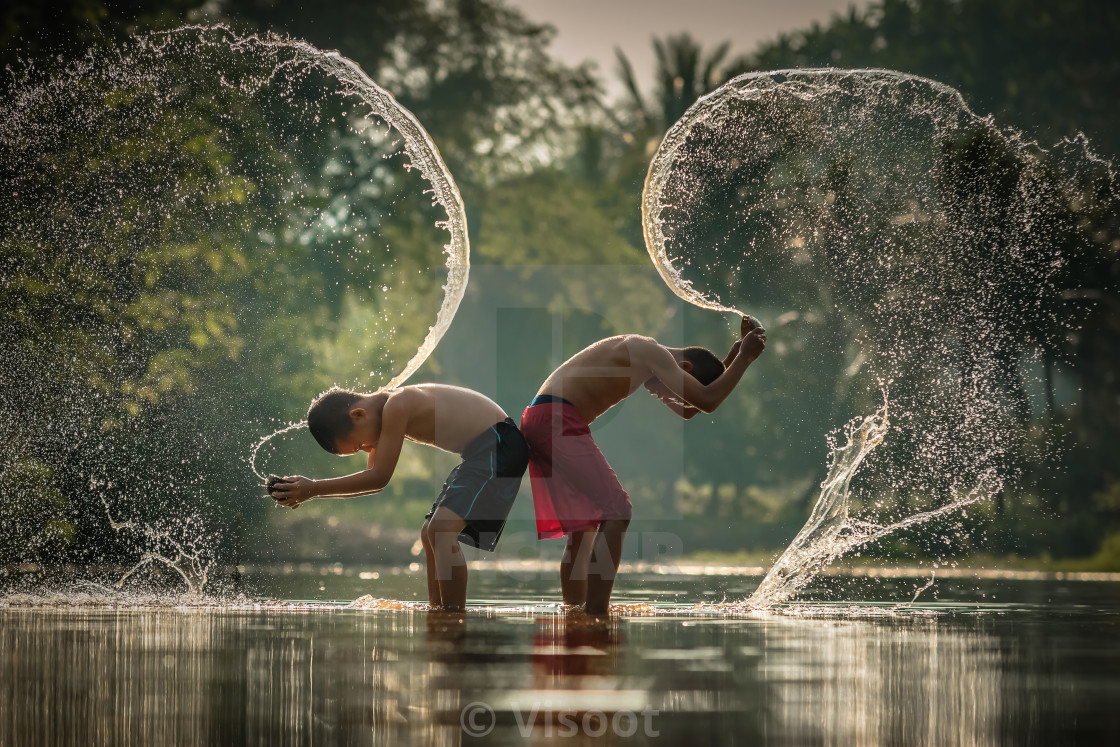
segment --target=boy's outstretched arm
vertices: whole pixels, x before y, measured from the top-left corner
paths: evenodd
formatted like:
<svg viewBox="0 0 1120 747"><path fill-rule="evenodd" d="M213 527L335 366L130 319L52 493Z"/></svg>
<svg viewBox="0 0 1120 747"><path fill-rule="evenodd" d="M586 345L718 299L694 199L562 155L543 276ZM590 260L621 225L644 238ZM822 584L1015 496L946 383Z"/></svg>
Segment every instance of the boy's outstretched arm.
<svg viewBox="0 0 1120 747"><path fill-rule="evenodd" d="M383 410L381 431L376 448L370 451L367 470L340 477L315 480L300 476L285 477L283 481L276 484L272 491L279 505L295 509L302 503L315 498L344 498L375 493L383 489L391 479L401 452L407 423L407 412L391 400Z"/></svg>

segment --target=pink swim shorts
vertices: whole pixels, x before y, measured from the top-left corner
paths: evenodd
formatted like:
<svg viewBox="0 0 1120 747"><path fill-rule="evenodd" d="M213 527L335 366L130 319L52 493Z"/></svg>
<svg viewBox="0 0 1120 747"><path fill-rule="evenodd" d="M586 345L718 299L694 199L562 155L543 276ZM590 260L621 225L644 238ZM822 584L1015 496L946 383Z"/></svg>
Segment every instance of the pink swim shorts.
<svg viewBox="0 0 1120 747"><path fill-rule="evenodd" d="M549 395L538 395L523 413L520 429L529 447L529 471L537 522L538 538L544 539L596 528L602 520L629 517L632 505L629 497L591 435L590 429L575 406L565 400Z"/></svg>

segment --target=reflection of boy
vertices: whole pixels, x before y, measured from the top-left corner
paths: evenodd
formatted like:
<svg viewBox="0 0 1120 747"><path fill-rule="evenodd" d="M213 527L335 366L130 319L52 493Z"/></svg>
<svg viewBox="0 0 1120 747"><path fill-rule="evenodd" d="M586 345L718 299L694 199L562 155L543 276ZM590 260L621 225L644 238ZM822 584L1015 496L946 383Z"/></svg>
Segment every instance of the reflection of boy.
<svg viewBox="0 0 1120 747"><path fill-rule="evenodd" d="M568 543L560 566L561 584L565 604L585 604L587 613L606 614L632 507L628 496L590 434L589 423L643 386L684 419L715 410L736 386L749 365L761 354L765 345L765 331L753 317L743 317L740 336L723 362L703 347L671 348L645 336L625 335L602 339L571 357L548 377L522 416L521 428L530 448L530 471L539 539L568 535Z"/></svg>
<svg viewBox="0 0 1120 747"><path fill-rule="evenodd" d="M280 505L295 509L310 498L341 498L379 492L387 485L395 469L405 439L460 454L464 459L450 474L420 533L426 555L429 599L431 606L463 610L466 600L467 566L457 542L493 552L527 467L527 445L516 425L496 403L479 393L464 388L435 384L420 384L375 394L364 394L338 389L327 391L312 403L307 418L309 429L323 449L344 457L363 450L369 453L368 469L343 477L315 480L295 475L275 484L270 490Z"/></svg>

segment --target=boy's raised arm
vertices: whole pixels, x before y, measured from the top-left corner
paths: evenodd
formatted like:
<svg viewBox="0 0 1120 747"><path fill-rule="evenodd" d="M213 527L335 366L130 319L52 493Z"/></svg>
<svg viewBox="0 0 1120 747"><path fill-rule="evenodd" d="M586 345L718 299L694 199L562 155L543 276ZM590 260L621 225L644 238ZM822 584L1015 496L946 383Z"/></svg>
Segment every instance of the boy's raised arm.
<svg viewBox="0 0 1120 747"><path fill-rule="evenodd" d="M675 395L686 403L705 413L713 412L726 398L739 382L748 367L761 353L765 346L765 330L759 326L751 329L741 341L733 359L722 374L708 385L703 385L691 375L681 370L669 351L658 345L649 349L647 360L651 373Z"/></svg>
<svg viewBox="0 0 1120 747"><path fill-rule="evenodd" d="M747 315L742 317L740 334L741 334L740 340L738 340L732 345L728 354L723 361L725 369L731 364L738 352L742 343L742 339L754 329L761 329L762 325L757 319L752 316Z"/></svg>

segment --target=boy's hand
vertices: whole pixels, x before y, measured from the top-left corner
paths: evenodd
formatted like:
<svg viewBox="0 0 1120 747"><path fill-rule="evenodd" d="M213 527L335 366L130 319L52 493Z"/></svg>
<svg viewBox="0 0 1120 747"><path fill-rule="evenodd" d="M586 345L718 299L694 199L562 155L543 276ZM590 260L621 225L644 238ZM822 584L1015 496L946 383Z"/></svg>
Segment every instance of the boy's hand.
<svg viewBox="0 0 1120 747"><path fill-rule="evenodd" d="M753 329L761 329L762 327L761 323L755 318L752 316L746 315L742 317L741 326L741 338L746 337Z"/></svg>
<svg viewBox="0 0 1120 747"><path fill-rule="evenodd" d="M735 341L732 345L730 350L723 362L725 367L729 366L737 356L742 345L747 335L752 331L757 329L762 330L763 335L765 331L762 327L761 323L755 318L749 315L744 315L741 320L740 335L740 340ZM757 354L750 359L753 361Z"/></svg>
<svg viewBox="0 0 1120 747"><path fill-rule="evenodd" d="M748 356L748 362L753 362L764 351L766 340L766 330L760 326L751 329L742 339L739 354Z"/></svg>
<svg viewBox="0 0 1120 747"><path fill-rule="evenodd" d="M314 498L313 489L315 481L302 476L287 476L272 485L269 491L279 506L295 509L302 503Z"/></svg>

